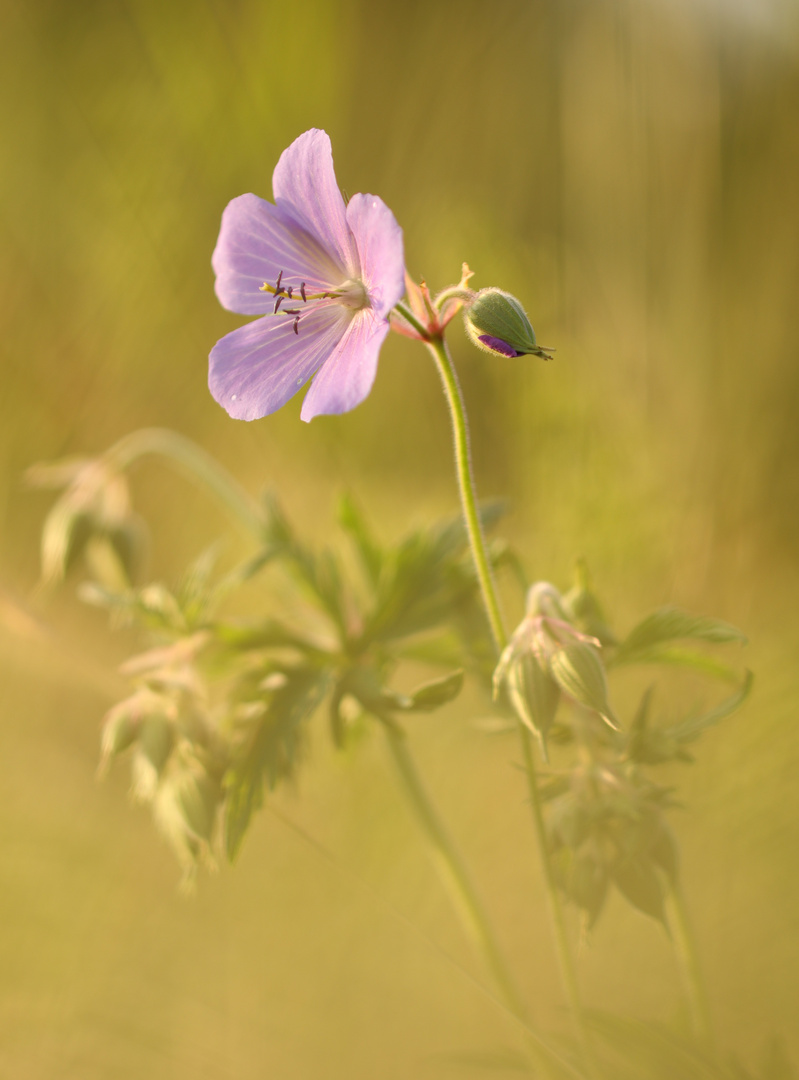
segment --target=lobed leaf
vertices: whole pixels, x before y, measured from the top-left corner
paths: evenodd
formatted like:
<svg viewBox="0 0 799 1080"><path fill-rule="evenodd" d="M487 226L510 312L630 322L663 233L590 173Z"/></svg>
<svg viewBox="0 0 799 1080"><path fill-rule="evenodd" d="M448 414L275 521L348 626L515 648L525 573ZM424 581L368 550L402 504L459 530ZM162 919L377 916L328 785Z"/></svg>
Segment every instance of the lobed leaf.
<svg viewBox="0 0 799 1080"><path fill-rule="evenodd" d="M616 662L628 662L631 656L665 642L686 638L714 643L746 642L746 636L734 626L721 620L703 616L694 616L674 606L665 606L648 616L638 624L620 644L616 657Z"/></svg>
<svg viewBox="0 0 799 1080"><path fill-rule="evenodd" d="M329 685L330 675L325 669L304 666L284 671L282 681L271 691L262 714L255 722L253 730L243 751L234 762L225 779L228 794L226 816L226 850L230 861L235 857L254 811L262 805L265 783L272 789L279 780L292 775L302 740L302 726L320 702Z"/></svg>

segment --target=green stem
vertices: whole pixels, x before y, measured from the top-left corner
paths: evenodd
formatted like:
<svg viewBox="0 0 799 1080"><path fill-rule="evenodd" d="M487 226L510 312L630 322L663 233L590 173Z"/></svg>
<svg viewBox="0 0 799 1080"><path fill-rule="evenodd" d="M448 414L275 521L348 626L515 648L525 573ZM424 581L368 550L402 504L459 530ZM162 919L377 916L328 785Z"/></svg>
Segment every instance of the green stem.
<svg viewBox="0 0 799 1080"><path fill-rule="evenodd" d="M228 472L210 455L186 437L166 429L148 428L135 431L121 439L105 453L106 460L119 470L124 470L140 458L149 455L158 455L163 457L191 479L198 480L232 511L246 529L260 539L264 531L264 517L258 505Z"/></svg>
<svg viewBox="0 0 799 1080"><path fill-rule="evenodd" d="M493 977L506 1005L516 1018L527 1023L527 1012L506 965L482 905L462 860L440 820L419 776L404 735L393 727L385 726L386 733L391 754L406 797L433 850L442 876L458 911L467 934L482 956Z"/></svg>
<svg viewBox="0 0 799 1080"><path fill-rule="evenodd" d="M408 306L402 302L398 302L395 306L394 310L398 312L401 316L419 335L422 340L429 342L431 338L427 328L416 317Z"/></svg>
<svg viewBox="0 0 799 1080"><path fill-rule="evenodd" d="M462 506L476 570L488 619L498 654L504 649L508 642L494 585L479 517L470 457L467 420L462 394L444 338L440 336L425 342L433 355L441 377L451 414L457 471ZM518 725L537 839L564 991L570 1006L575 1034L582 1048L585 1067L589 1076L594 1077L598 1074L586 1028L583 1010L562 907L548 851L538 783L529 734L520 721Z"/></svg>
<svg viewBox="0 0 799 1080"><path fill-rule="evenodd" d="M435 359L449 406L452 423L457 474L463 512L474 562L491 630L498 654L507 646L507 638L493 581L477 505L471 462L467 421L463 399L456 373L443 337L438 337L425 342Z"/></svg>
<svg viewBox="0 0 799 1080"><path fill-rule="evenodd" d="M714 1046L714 1038L709 999L702 975L694 936L692 931L685 901L679 882L675 881L667 893L667 906L668 922L673 938L691 1018L692 1027L697 1038L709 1048Z"/></svg>
<svg viewBox="0 0 799 1080"><path fill-rule="evenodd" d="M563 987L570 1007L574 1033L583 1049L586 1065L591 1076L595 1076L597 1071L584 1018L584 1014L575 967L569 943L564 913L547 848L541 798L538 786L530 734L527 728L520 723L519 728L529 793L544 876L548 903Z"/></svg>

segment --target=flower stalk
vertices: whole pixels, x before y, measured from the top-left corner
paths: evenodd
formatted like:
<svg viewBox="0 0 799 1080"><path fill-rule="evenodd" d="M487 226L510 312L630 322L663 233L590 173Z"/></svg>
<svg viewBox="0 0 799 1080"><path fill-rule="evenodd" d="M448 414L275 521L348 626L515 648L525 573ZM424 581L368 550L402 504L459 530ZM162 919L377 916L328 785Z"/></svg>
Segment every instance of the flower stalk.
<svg viewBox="0 0 799 1080"><path fill-rule="evenodd" d="M696 1038L710 1050L715 1044L709 999L702 975L696 946L683 893L679 881L675 880L669 887L666 897L666 908L669 928L673 937L675 951L678 959L684 990L688 1004L692 1028Z"/></svg>
<svg viewBox="0 0 799 1080"><path fill-rule="evenodd" d="M442 875L468 936L483 958L492 975L506 1005L516 1018L526 1023L528 1019L526 1008L515 986L480 900L464 864L441 822L420 778L404 737L394 726L385 725L388 746L405 796L430 844Z"/></svg>
<svg viewBox="0 0 799 1080"><path fill-rule="evenodd" d="M425 343L433 356L441 378L451 415L457 472L462 508L476 571L488 620L499 658L508 641L491 570L477 507L476 492L471 463L467 420L464 402L457 376L443 334L433 336L425 335ZM582 1050L584 1065L590 1078L596 1077L598 1072L588 1036L572 953L569 944L563 910L548 852L540 795L529 733L520 720L518 725L534 823L563 986L570 1008L574 1031Z"/></svg>

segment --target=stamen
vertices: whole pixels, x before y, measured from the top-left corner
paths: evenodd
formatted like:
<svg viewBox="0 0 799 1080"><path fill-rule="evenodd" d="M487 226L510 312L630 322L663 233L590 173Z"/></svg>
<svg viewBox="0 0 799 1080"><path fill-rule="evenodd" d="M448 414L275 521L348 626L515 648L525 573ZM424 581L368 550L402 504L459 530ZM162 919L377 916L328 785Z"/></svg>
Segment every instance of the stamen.
<svg viewBox="0 0 799 1080"><path fill-rule="evenodd" d="M307 300L305 288L305 282L303 281L300 286L300 292L303 302L306 304Z"/></svg>
<svg viewBox="0 0 799 1080"><path fill-rule="evenodd" d="M277 294L280 290L281 286L281 282L283 274L283 271L281 270L278 276L276 283L275 290Z"/></svg>
<svg viewBox="0 0 799 1080"><path fill-rule="evenodd" d="M280 305L285 297L282 295L278 295L275 304L274 309L274 313L277 313L278 309L279 309Z"/></svg>
<svg viewBox="0 0 799 1080"><path fill-rule="evenodd" d="M286 290L288 299L291 300L293 297L293 286L287 286Z"/></svg>
<svg viewBox="0 0 799 1080"><path fill-rule="evenodd" d="M299 316L301 314L300 309L284 309L284 314L295 315Z"/></svg>
<svg viewBox="0 0 799 1080"><path fill-rule="evenodd" d="M300 318L299 314L294 318L293 328L295 335L298 335L298 326Z"/></svg>

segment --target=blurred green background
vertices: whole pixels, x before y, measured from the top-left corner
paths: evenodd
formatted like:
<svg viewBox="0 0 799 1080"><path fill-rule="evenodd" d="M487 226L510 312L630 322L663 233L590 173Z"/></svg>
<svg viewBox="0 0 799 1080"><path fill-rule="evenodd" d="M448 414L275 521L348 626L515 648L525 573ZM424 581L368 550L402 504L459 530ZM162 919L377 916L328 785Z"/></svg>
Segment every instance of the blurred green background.
<svg viewBox="0 0 799 1080"><path fill-rule="evenodd" d="M799 10L794 0L472 0L376 5L370 0L193 0L5 0L0 7L0 351L0 1075L27 1078L409 1077L450 1075L440 1052L513 1042L514 1029L490 1000L395 787L378 737L346 761L328 750L321 727L302 783L275 804L335 854L332 863L268 811L257 820L238 866L202 880L193 900L177 894L178 869L143 811L129 809L125 766L95 785L99 718L125 688L114 667L136 646L65 592L45 599L36 593L38 536L49 499L21 484L31 462L101 450L136 426L169 425L215 453L253 493L274 486L295 519L321 541L328 534L335 494L348 487L388 537L457 508L445 404L425 350L392 335L371 397L351 416L299 423L299 398L274 417L249 425L231 421L206 392L206 356L214 340L243 321L216 304L210 262L223 206L245 190L271 198L271 172L282 149L311 125L329 131L342 188L381 194L405 229L407 268L437 289L454 282L467 259L478 287L497 283L525 301L541 343L558 348L553 363L494 360L470 349L457 325L450 334L470 413L479 491L512 500L505 530L534 576L568 586L574 557L584 555L621 628L663 601L727 618L748 632L757 688L746 708L705 739L694 768L674 775L688 810L673 815L720 1036L749 1063L781 1031L799 1060L796 1023L799 983L799 707L796 532L799 527ZM563 1027L563 1011L514 745L475 734L455 707L412 727L421 766L473 868L541 1022ZM578 959L588 1003L667 1020L680 1011L677 975L663 930L615 901ZM137 507L157 523L149 571L169 581L225 527L215 506L150 463L135 472ZM508 617L519 617L519 597L507 595Z"/></svg>

